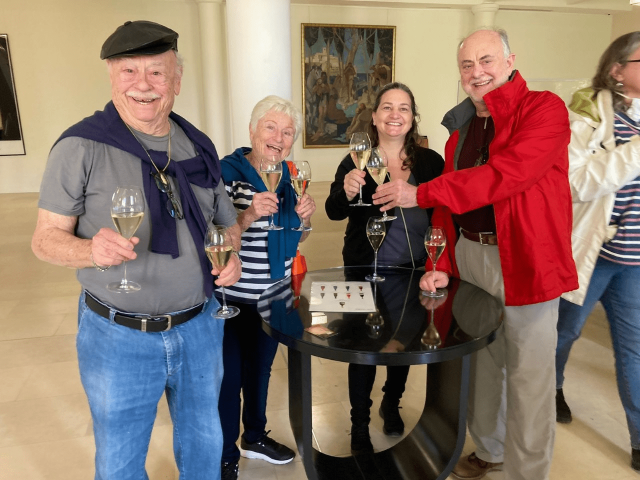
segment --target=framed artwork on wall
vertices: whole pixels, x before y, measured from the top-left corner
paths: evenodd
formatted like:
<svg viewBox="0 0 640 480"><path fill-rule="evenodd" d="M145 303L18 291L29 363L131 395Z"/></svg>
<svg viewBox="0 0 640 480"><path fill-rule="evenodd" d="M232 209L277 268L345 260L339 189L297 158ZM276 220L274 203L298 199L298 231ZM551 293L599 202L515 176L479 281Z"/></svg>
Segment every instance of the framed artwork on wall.
<svg viewBox="0 0 640 480"><path fill-rule="evenodd" d="M379 88L394 80L395 54L395 26L338 25L326 24L302 24L302 77L303 107L303 148L343 147L348 145L352 133L366 130L370 120L374 101Z"/></svg>
<svg viewBox="0 0 640 480"><path fill-rule="evenodd" d="M15 85L8 39L8 34L0 34L0 155L24 155L25 151Z"/></svg>

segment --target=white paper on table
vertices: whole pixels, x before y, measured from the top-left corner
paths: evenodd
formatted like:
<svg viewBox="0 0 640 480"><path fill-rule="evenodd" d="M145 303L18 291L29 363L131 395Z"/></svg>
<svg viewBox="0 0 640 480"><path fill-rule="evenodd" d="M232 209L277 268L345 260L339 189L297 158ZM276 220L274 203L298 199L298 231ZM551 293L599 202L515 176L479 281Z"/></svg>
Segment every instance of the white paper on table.
<svg viewBox="0 0 640 480"><path fill-rule="evenodd" d="M353 281L339 281L335 282L331 281L329 282L312 282L309 303L309 311L314 312L375 312L376 308L370 283L365 281L361 282Z"/></svg>

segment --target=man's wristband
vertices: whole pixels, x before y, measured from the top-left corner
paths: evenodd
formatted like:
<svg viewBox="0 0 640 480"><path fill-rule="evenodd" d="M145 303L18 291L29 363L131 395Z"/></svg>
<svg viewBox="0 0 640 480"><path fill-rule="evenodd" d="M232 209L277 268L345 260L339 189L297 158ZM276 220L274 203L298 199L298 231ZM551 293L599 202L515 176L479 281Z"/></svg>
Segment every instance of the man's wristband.
<svg viewBox="0 0 640 480"><path fill-rule="evenodd" d="M94 261L92 251L90 254L90 258L94 268L100 272L104 272L108 270L110 267L110 265L106 266L100 266Z"/></svg>

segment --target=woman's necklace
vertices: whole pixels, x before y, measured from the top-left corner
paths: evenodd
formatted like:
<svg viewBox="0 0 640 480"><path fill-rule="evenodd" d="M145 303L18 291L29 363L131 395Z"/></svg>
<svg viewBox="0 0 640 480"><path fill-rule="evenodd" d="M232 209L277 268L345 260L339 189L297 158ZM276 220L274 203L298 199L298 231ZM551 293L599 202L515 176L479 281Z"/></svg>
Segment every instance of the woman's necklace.
<svg viewBox="0 0 640 480"><path fill-rule="evenodd" d="M131 133L136 140L140 145L147 155L149 159L159 175L166 181L166 178L164 173L168 167L171 161L171 132L169 131L168 143L167 156L168 160L166 164L162 170L159 169L155 163L147 150L142 143L135 134L129 125L125 123L125 125Z"/></svg>

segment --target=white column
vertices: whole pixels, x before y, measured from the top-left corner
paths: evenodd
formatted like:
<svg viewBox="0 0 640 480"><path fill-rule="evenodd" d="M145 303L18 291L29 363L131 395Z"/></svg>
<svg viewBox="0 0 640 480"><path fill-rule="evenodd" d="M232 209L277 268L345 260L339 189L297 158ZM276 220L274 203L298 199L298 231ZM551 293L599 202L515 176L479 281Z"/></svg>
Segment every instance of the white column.
<svg viewBox="0 0 640 480"><path fill-rule="evenodd" d="M227 0L226 5L228 56L232 137L233 147L249 146L249 124L251 112L256 103L267 95L274 94L292 100L291 59L290 0Z"/></svg>
<svg viewBox="0 0 640 480"><path fill-rule="evenodd" d="M232 151L231 132L229 121L230 107L229 109L226 58L226 50L225 21L223 0L196 0L198 4L201 50L201 63L202 69L204 124L203 129L212 139L221 158Z"/></svg>
<svg viewBox="0 0 640 480"><path fill-rule="evenodd" d="M481 4L472 6L471 9L474 15L474 28L486 27L490 27L495 25L495 18L496 14L499 9L499 6L493 2L486 2Z"/></svg>

